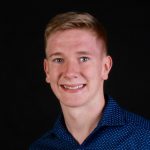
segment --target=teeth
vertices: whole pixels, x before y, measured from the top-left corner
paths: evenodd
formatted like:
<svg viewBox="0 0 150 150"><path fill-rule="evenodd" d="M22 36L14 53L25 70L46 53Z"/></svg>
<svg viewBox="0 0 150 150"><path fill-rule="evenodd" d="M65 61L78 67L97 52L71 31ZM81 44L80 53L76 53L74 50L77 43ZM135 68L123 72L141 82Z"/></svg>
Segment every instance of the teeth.
<svg viewBox="0 0 150 150"><path fill-rule="evenodd" d="M72 86L72 87L64 85L64 88L72 90L78 89L83 87L83 85L76 86Z"/></svg>

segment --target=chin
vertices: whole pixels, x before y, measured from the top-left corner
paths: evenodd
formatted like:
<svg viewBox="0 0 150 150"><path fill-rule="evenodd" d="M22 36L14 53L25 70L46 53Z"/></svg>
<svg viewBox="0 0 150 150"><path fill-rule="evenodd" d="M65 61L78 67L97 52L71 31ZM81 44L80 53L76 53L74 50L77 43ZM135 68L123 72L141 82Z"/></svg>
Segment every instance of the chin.
<svg viewBox="0 0 150 150"><path fill-rule="evenodd" d="M72 108L77 107L81 107L85 105L86 103L86 102L82 100L82 101L73 100L69 101L71 100L65 101L67 100L63 101L64 100L60 101L60 104L67 107L74 107Z"/></svg>

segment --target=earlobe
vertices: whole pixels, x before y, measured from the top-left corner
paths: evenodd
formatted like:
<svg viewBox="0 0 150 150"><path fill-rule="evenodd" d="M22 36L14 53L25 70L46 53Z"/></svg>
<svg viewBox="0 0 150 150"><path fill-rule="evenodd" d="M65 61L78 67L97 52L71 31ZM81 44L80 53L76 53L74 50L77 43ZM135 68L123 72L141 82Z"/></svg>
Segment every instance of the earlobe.
<svg viewBox="0 0 150 150"><path fill-rule="evenodd" d="M46 79L45 79L47 83L51 82L49 80L49 72L48 63L47 59L44 59L44 64L43 62L44 68L44 70L46 75Z"/></svg>
<svg viewBox="0 0 150 150"><path fill-rule="evenodd" d="M104 62L104 73L103 71L104 75L103 73L103 79L106 80L108 79L108 76L110 71L112 67L112 63L113 64L111 56L106 56Z"/></svg>

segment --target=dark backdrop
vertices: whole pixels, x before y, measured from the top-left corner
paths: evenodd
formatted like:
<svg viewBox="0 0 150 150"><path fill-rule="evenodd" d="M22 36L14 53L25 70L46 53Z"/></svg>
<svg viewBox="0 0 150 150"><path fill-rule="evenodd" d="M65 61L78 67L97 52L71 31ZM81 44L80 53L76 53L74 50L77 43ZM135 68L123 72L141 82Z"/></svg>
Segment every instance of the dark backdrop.
<svg viewBox="0 0 150 150"><path fill-rule="evenodd" d="M98 2L93 0L78 0L72 1L56 0L52 3L47 3L41 3L37 1L34 3L31 2L27 3L21 1L18 3L10 2L2 3L0 11L1 16L0 19L2 27L0 28L1 40L0 50L1 56L0 63L1 61L1 106L1 138L6 150L23 150L28 149L29 144L38 138L51 128L60 109L59 105L55 97L50 90L50 86L45 83L45 77L43 69L44 47L43 33L48 20L57 13L69 11L87 11L97 17L101 21L108 31L109 43L109 50L114 62L113 67L105 87L106 92L112 95L118 102L121 106L150 120L149 99L149 92L150 74L149 70L150 60L149 54L150 48L150 6L148 2L138 2L134 0L130 2L124 1L117 3L107 0Z"/></svg>

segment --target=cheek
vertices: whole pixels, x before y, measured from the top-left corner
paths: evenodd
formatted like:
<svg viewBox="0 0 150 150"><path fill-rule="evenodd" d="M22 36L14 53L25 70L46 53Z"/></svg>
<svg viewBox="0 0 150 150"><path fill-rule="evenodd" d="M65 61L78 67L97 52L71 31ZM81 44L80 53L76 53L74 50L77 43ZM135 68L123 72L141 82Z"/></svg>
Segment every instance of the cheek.
<svg viewBox="0 0 150 150"><path fill-rule="evenodd" d="M56 81L58 77L58 73L59 73L57 68L53 66L49 66L49 77L50 83L56 82Z"/></svg>
<svg viewBox="0 0 150 150"><path fill-rule="evenodd" d="M49 74L49 76L51 80L55 79L57 74L57 70L54 68L50 67L49 71L50 69Z"/></svg>
<svg viewBox="0 0 150 150"><path fill-rule="evenodd" d="M101 64L96 63L92 63L92 64L85 66L87 67L82 68L82 71L84 74L85 75L89 78L96 78L101 76L101 73L102 69Z"/></svg>

